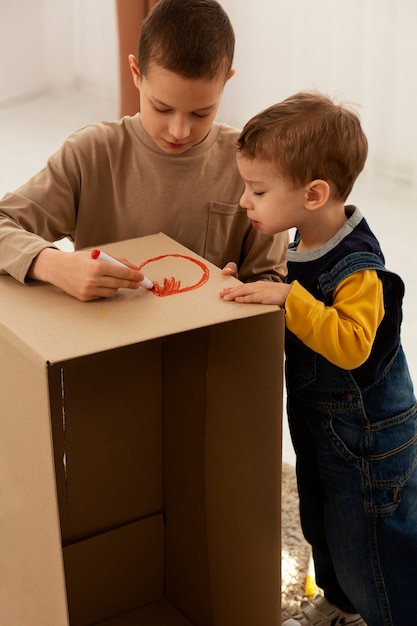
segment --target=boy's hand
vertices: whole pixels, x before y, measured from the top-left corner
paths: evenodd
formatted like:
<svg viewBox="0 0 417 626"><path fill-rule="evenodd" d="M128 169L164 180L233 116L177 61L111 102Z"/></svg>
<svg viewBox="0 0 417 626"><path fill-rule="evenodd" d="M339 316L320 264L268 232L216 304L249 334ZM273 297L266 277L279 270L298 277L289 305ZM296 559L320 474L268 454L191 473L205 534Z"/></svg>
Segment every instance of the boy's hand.
<svg viewBox="0 0 417 626"><path fill-rule="evenodd" d="M46 248L34 260L28 273L29 277L52 284L81 301L88 301L106 297L111 297L121 288L138 289L140 281L144 278L144 274L123 258L122 262L128 264L130 267L122 267L100 260L91 259L91 253L87 251L65 252L52 248Z"/></svg>
<svg viewBox="0 0 417 626"><path fill-rule="evenodd" d="M236 263L232 262L228 262L224 268L223 267L222 272L224 275L233 276L234 278L238 278L238 268Z"/></svg>
<svg viewBox="0 0 417 626"><path fill-rule="evenodd" d="M230 301L233 300L240 303L250 303L273 304L283 307L291 288L289 284L264 281L257 281L243 284L236 287L223 289L219 294L222 299Z"/></svg>

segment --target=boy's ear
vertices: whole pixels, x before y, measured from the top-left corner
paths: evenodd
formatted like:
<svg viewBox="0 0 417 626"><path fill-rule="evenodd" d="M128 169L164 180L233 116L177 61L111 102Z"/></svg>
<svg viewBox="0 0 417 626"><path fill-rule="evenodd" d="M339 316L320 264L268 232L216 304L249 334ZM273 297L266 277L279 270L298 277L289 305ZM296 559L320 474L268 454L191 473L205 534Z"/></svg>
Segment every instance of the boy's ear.
<svg viewBox="0 0 417 626"><path fill-rule="evenodd" d="M138 62L136 57L132 54L131 53L128 57L129 65L135 86L139 89L140 83L140 74Z"/></svg>
<svg viewBox="0 0 417 626"><path fill-rule="evenodd" d="M229 73L226 79L226 82L230 80L236 73L236 69L235 68L231 68Z"/></svg>
<svg viewBox="0 0 417 626"><path fill-rule="evenodd" d="M309 210L315 210L321 207L326 204L330 196L330 188L329 184L325 181L321 179L317 179L312 181L305 186L305 208Z"/></svg>

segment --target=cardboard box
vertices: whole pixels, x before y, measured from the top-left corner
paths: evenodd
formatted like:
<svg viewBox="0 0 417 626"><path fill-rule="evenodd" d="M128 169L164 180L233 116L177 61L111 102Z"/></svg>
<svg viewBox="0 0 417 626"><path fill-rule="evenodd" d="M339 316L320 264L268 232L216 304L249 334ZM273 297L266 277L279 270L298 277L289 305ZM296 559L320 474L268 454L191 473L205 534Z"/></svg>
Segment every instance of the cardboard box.
<svg viewBox="0 0 417 626"><path fill-rule="evenodd" d="M105 251L139 264L149 259L143 269L149 278L178 292L162 298L152 292L121 290L113 299L82 303L45 284L23 286L6 276L0 277L0 622L6 626L256 626L280 624L280 490L283 340L283 314L277 307L226 303L217 296L222 286L237 281L162 234L104 246Z"/></svg>

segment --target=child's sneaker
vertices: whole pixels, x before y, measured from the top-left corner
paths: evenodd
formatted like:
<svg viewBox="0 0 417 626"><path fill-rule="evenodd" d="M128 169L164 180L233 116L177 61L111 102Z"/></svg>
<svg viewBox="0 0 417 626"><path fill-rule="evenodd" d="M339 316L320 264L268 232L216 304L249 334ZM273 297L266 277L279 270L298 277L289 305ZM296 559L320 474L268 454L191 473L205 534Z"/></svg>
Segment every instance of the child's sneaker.
<svg viewBox="0 0 417 626"><path fill-rule="evenodd" d="M300 609L300 613L284 621L281 626L367 626L359 614L352 614L344 613L335 606L329 603L325 597L318 595L313 599L312 603L305 601L301 603Z"/></svg>

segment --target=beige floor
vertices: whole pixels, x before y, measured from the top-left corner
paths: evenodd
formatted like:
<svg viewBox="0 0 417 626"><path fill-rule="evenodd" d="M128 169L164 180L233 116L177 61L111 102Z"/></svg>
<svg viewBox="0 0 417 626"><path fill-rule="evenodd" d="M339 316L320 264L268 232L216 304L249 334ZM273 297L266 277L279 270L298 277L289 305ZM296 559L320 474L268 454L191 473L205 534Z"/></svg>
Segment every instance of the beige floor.
<svg viewBox="0 0 417 626"><path fill-rule="evenodd" d="M47 158L70 132L98 119L114 119L117 115L118 102L96 98L76 92L62 95L47 95L28 101L0 107L0 197L6 192L14 189L42 167ZM406 295L404 305L403 342L413 377L417 382L417 285L416 281L417 249L414 239L417 229L417 193L412 193L407 188L382 180L370 180L364 176L349 200L358 205L381 242L386 258L387 266L401 275L406 283ZM294 455L284 415L283 442L283 461L294 464Z"/></svg>

